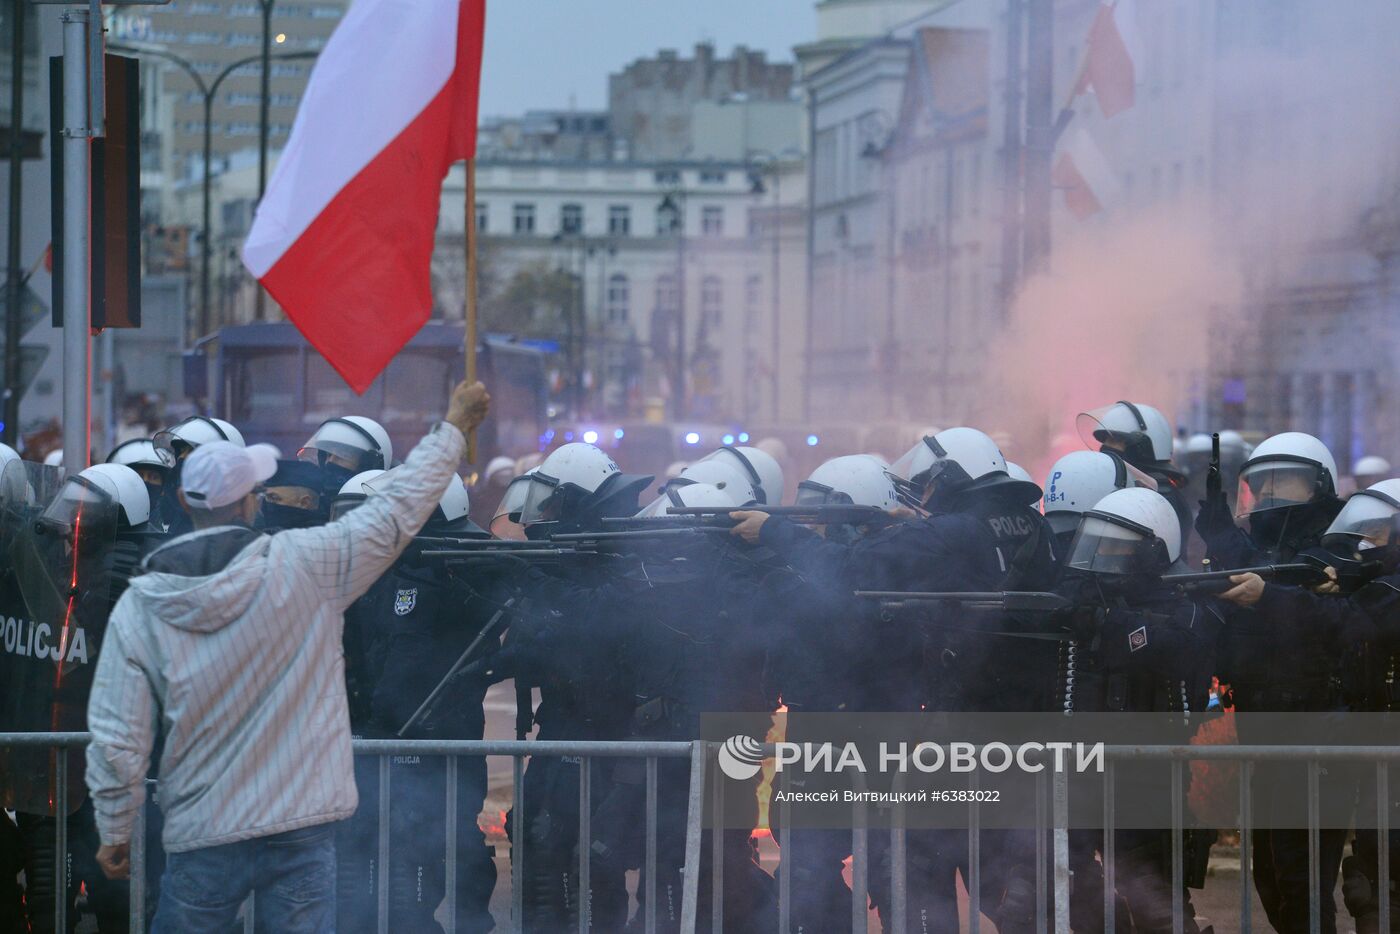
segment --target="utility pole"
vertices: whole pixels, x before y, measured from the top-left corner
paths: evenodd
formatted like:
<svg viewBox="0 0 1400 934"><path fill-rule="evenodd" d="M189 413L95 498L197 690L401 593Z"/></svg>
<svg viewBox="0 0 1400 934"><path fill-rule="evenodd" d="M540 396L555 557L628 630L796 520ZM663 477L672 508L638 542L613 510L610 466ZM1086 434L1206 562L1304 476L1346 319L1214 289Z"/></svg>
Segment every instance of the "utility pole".
<svg viewBox="0 0 1400 934"><path fill-rule="evenodd" d="M269 119L270 97L271 31L271 18L275 0L259 0L262 16L261 74L260 81L259 169L258 202L263 197L267 183L268 153L270 126ZM255 320L260 321L266 319L265 292L261 284L255 282Z"/></svg>
<svg viewBox="0 0 1400 934"><path fill-rule="evenodd" d="M7 276L4 369L3 441L13 447L18 447L19 433L20 353L22 302L24 287L20 264L21 209L24 135L23 126L24 46L24 21L27 3L20 1L10 7L12 29L11 60L11 114L8 191Z"/></svg>
<svg viewBox="0 0 1400 934"><path fill-rule="evenodd" d="M1023 115L1022 106L1023 0L1007 0L1007 50L1005 84L1006 90L1002 154L1003 192L1002 204L1001 285L1001 311L1004 323L1008 318L1019 283L1021 242L1022 160L1021 133Z"/></svg>
<svg viewBox="0 0 1400 934"><path fill-rule="evenodd" d="M1054 61L1053 30L1054 0L1028 0L1027 33L1027 65L1024 262L1028 274L1048 272L1051 244L1052 165L1054 142L1054 102L1053 95Z"/></svg>
<svg viewBox="0 0 1400 934"><path fill-rule="evenodd" d="M89 69L102 70L102 48L90 49L90 10L72 8L63 14L63 235L64 263L62 287L63 301L63 444L65 471L71 475L85 469L89 464L90 430L91 311L89 289L91 268L89 219L91 214L90 139L101 132L95 124L102 117L90 103Z"/></svg>

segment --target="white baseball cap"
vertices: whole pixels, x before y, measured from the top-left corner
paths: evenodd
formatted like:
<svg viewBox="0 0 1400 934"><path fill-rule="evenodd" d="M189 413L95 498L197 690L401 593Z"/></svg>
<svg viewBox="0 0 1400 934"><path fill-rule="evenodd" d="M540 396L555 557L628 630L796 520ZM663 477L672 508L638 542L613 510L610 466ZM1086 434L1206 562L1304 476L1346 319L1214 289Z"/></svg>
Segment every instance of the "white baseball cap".
<svg viewBox="0 0 1400 934"><path fill-rule="evenodd" d="M258 484L265 482L275 474L280 453L276 447L264 443L243 447L228 441L214 441L199 445L182 464L180 487L190 507L209 510L218 509L237 502L254 491Z"/></svg>

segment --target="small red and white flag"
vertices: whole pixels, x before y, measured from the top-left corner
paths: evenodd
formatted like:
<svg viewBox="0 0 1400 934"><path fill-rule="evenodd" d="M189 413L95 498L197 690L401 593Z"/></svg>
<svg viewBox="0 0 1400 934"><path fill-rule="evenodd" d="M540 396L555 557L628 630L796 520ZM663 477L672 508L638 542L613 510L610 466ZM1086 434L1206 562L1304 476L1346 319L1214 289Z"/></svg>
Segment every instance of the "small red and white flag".
<svg viewBox="0 0 1400 934"><path fill-rule="evenodd" d="M1102 211L1117 198L1119 185L1107 159L1090 134L1081 128L1073 133L1058 155L1052 168L1052 185L1063 192L1066 207L1077 220L1084 220Z"/></svg>
<svg viewBox="0 0 1400 934"><path fill-rule="evenodd" d="M288 140L258 210L242 253L245 264L309 340L355 391L362 393L431 315L430 267L443 180L451 164L474 156L486 0L356 0L318 58Z"/></svg>
<svg viewBox="0 0 1400 934"><path fill-rule="evenodd" d="M1105 0L1099 6L1088 35L1086 57L1075 94L1080 94L1092 88L1104 117L1110 118L1134 105L1137 67L1141 60L1132 0Z"/></svg>

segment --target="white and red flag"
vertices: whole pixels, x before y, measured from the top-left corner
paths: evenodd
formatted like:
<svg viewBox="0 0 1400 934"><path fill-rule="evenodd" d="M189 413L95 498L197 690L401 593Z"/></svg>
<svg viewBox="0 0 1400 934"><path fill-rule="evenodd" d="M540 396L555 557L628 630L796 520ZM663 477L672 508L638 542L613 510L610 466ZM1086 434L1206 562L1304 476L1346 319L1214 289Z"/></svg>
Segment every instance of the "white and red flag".
<svg viewBox="0 0 1400 934"><path fill-rule="evenodd" d="M1052 186L1062 191L1066 207L1076 219L1082 220L1101 212L1118 197L1119 185L1107 158L1088 132L1081 128L1072 133L1059 153L1052 168Z"/></svg>
<svg viewBox="0 0 1400 934"><path fill-rule="evenodd" d="M243 249L243 261L311 343L356 391L362 393L431 315L430 266L443 179L452 163L474 157L485 0L356 0L318 58L287 143L268 186Z"/></svg>
<svg viewBox="0 0 1400 934"><path fill-rule="evenodd" d="M1132 106L1135 100L1137 71L1142 59L1138 39L1132 0L1104 0L1098 8L1088 36L1086 55L1075 94L1093 89L1104 117L1110 118Z"/></svg>

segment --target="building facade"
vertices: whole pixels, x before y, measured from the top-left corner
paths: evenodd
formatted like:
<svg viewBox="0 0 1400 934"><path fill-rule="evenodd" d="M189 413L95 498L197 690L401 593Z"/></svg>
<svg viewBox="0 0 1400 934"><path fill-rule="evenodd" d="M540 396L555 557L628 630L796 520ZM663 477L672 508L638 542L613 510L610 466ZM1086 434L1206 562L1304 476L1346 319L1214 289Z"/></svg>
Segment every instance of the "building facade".
<svg viewBox="0 0 1400 934"><path fill-rule="evenodd" d="M215 97L210 128L217 162L237 151L258 148L260 131L261 53L264 2L271 8L270 28L273 57L285 52L313 52L321 49L349 6L349 0L173 0L168 5L137 7L112 14L109 29L110 41L158 49L181 58L209 84L227 68L241 62L222 83ZM204 126L204 98L182 67L168 65L164 88L173 96L171 174L176 178L197 175L202 169ZM272 61L269 82L269 150L279 150L285 143L314 63L308 60Z"/></svg>
<svg viewBox="0 0 1400 934"><path fill-rule="evenodd" d="M803 183L801 162L503 162L483 160L477 163L473 221L480 236L482 308L487 324L528 334L534 309L510 303L527 283L563 281L561 322L543 322L561 342L557 395L578 417L639 416L663 411L672 417L714 421L777 421L794 413L801 378L798 327L803 304ZM444 187L434 285L443 318L461 317L464 301L463 225L466 217L463 169L454 168ZM678 389L684 372L684 401Z"/></svg>

